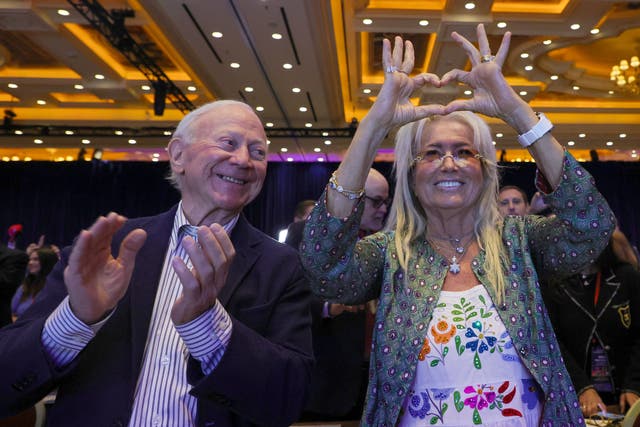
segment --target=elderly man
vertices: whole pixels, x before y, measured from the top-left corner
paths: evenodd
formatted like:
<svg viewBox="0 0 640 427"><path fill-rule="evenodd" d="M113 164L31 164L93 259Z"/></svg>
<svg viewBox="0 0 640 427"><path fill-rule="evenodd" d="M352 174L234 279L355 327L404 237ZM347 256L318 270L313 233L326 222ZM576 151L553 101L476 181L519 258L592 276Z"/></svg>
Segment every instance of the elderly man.
<svg viewBox="0 0 640 427"><path fill-rule="evenodd" d="M305 401L312 362L308 288L293 250L253 228L240 212L260 193L267 167L267 146L262 124L249 105L233 101L219 101L202 106L183 118L168 146L171 168L171 178L181 193L181 203L158 216L128 220L114 213L99 218L89 229L81 232L72 249L65 249L40 298L17 323L0 331L0 417L17 412L58 387L56 403L47 414L48 426L120 425L143 426L211 426L288 425L295 420Z"/></svg>

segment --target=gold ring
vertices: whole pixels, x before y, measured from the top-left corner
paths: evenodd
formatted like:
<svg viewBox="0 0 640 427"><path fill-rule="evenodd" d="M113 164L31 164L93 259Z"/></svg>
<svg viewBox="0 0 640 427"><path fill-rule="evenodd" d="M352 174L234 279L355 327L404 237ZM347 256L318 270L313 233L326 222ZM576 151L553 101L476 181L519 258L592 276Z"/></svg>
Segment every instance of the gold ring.
<svg viewBox="0 0 640 427"><path fill-rule="evenodd" d="M480 62L483 63L491 62L494 58L495 57L490 54L485 54L487 55L482 55L480 59Z"/></svg>

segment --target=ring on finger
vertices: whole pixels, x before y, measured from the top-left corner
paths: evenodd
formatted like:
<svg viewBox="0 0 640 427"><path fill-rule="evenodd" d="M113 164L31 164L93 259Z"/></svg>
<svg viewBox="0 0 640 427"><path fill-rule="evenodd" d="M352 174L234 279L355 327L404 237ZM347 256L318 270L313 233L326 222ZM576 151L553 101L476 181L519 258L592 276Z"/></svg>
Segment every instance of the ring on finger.
<svg viewBox="0 0 640 427"><path fill-rule="evenodd" d="M489 54L485 54L480 57L480 62L483 63L491 62L496 57Z"/></svg>
<svg viewBox="0 0 640 427"><path fill-rule="evenodd" d="M385 72L388 73L400 72L408 75L408 73L406 71L402 70L397 67L393 65L390 65L385 68Z"/></svg>

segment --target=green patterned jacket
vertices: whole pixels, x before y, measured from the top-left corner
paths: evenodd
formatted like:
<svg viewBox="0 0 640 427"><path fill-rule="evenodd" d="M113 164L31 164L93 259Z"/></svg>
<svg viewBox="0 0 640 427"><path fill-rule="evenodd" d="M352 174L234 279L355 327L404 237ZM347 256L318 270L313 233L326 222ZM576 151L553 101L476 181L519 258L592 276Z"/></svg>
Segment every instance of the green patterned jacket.
<svg viewBox="0 0 640 427"><path fill-rule="evenodd" d="M349 304L359 304L378 297L379 303L375 325L366 404L361 424L365 426L396 426L403 402L413 383L420 350L447 272L447 262L422 238L414 243L407 281L398 261L392 232L381 232L358 240L358 231L363 205L362 199L348 219L333 218L326 212L325 193L307 223L300 249L301 257L314 293L326 300ZM504 303L498 307L500 316L523 362L544 393L544 405L541 426L569 426L584 425L576 394L559 352L557 341L541 297L538 278L572 273L597 257L610 238L614 225L614 217L606 201L594 186L593 178L568 152L564 160L562 180L558 187L545 198L557 216L550 218L533 216L505 218L503 225L503 240L509 259ZM484 256L482 250L472 262L472 270L495 302L497 297L483 270Z"/></svg>

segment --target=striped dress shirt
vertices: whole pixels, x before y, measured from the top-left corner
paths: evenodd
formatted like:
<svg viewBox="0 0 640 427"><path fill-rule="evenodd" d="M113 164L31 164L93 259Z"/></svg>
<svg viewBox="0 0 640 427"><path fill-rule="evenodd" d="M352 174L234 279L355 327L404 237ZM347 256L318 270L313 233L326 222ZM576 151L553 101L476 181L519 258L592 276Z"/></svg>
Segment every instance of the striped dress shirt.
<svg viewBox="0 0 640 427"><path fill-rule="evenodd" d="M182 291L182 285L170 263L174 256L180 256L190 269L191 263L181 243L184 236L192 233L195 227L189 225L180 202L174 222L150 321L141 370L138 378L129 426L192 426L196 423L197 399L188 393L191 388L187 381L186 372L187 362L190 355L200 362L204 375L211 373L223 355L232 333L232 325L230 317L219 301L210 309L197 318L183 325L175 326L170 319L171 307ZM70 363L109 319L109 317L96 324L86 325L73 314L67 297L46 321L42 336L42 341L46 351L58 368ZM238 215L223 227L229 235L238 219Z"/></svg>

